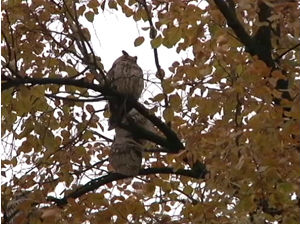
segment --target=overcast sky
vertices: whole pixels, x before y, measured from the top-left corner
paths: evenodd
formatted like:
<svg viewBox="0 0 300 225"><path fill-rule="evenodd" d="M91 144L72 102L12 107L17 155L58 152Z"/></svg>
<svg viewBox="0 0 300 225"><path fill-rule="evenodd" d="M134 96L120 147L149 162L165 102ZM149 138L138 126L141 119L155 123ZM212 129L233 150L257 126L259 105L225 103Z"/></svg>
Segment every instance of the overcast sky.
<svg viewBox="0 0 300 225"><path fill-rule="evenodd" d="M149 31L143 31L141 27L149 27L149 24L141 21L135 22L132 17L126 17L122 12L110 9L107 7L104 12L101 11L99 15L96 16L92 28L89 24L84 24L89 26L92 37L92 41L94 50L101 58L106 71L108 71L115 59L122 55L121 51L124 50L133 56L138 56L138 63L144 71L151 71L155 74L156 70L154 61L153 50L150 45ZM176 53L175 49L168 49L164 47L158 49L159 53L159 58L161 66L167 73L167 69L175 60L179 60L182 58ZM145 36L145 42L140 46L134 48L134 40L139 36Z"/></svg>

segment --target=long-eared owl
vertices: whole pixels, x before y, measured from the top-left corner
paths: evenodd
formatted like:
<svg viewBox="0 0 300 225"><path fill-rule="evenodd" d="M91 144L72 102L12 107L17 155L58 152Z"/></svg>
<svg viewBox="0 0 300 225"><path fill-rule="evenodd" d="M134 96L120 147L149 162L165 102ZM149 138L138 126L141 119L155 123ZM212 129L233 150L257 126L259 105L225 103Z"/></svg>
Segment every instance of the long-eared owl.
<svg viewBox="0 0 300 225"><path fill-rule="evenodd" d="M137 65L137 57L130 56L126 51L122 51L123 55L116 60L113 64L111 69L107 72L107 78L111 88L112 88L118 92L123 95L124 99L120 100L121 99L113 99L109 100L109 107L111 115L109 120L109 124L110 130L114 128L121 122L123 118L130 110L130 108L126 107L126 99L129 97L133 98L136 100L138 100L144 88L143 73L142 69Z"/></svg>

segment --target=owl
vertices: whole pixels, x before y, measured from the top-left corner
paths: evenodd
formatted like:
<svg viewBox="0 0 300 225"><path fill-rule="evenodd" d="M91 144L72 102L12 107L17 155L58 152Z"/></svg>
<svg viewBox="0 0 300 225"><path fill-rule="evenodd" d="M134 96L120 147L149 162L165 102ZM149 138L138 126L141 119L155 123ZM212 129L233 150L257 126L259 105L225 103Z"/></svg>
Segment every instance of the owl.
<svg viewBox="0 0 300 225"><path fill-rule="evenodd" d="M133 176L138 175L140 168L141 168L142 158L143 147L139 143L135 141L131 138L130 137L116 136L116 137L113 144L112 143L109 159L110 164L116 172L127 176Z"/></svg>
<svg viewBox="0 0 300 225"><path fill-rule="evenodd" d="M122 123L128 125L128 119L130 118L138 125L142 127L146 130L153 132L155 132L155 129L153 124L146 118L135 109L134 108L126 115L127 116L123 118ZM116 127L115 129L116 137L128 137L134 138L134 137L131 133L131 132L119 127ZM146 140L138 139L138 141L136 138L134 139L144 147L147 142Z"/></svg>
<svg viewBox="0 0 300 225"><path fill-rule="evenodd" d="M23 192L21 193L17 193L14 198L7 203L7 206L5 212L5 217L6 223L12 224L13 223L27 223L28 217L28 212L23 209L26 205L28 209L28 203L30 208L32 201L28 196L29 196L29 192Z"/></svg>
<svg viewBox="0 0 300 225"><path fill-rule="evenodd" d="M113 129L121 122L125 114L131 110L126 107L126 100L129 97L133 98L136 100L138 100L144 88L143 73L142 69L137 65L137 57L128 56L128 52L122 51L123 55L116 60L113 64L111 69L107 72L107 79L110 87L117 91L118 93L122 94L124 98L120 100L116 98L109 100L109 107L111 115L109 121L109 129Z"/></svg>

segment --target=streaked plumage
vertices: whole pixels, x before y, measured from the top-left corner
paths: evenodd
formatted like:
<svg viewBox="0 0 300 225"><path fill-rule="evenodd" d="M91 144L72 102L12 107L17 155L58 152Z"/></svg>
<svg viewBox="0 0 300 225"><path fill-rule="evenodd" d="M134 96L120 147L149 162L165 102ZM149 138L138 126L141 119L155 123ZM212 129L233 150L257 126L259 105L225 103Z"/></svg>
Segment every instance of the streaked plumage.
<svg viewBox="0 0 300 225"><path fill-rule="evenodd" d="M15 195L15 197L7 203L7 206L5 211L6 223L13 224L23 223L27 223L28 220L27 215L28 217L28 212L27 212L23 209L25 204L29 204L33 201L28 197L29 193L27 192L23 192Z"/></svg>
<svg viewBox="0 0 300 225"><path fill-rule="evenodd" d="M142 159L142 154L143 150L142 146L131 138L120 136L116 136L114 142L111 147L110 155L109 160L110 164L117 173L120 173L124 175L130 176L134 176L138 174L141 167Z"/></svg>
<svg viewBox="0 0 300 225"><path fill-rule="evenodd" d="M124 99L122 100L113 99L109 101L109 107L111 115L109 122L110 129L115 128L122 119L130 109L126 108L126 100L129 96L137 100L140 96L144 88L143 73L142 69L137 65L137 57L133 57L128 55L125 51L122 51L124 55L120 57L114 62L112 67L107 74L107 78L110 86L121 94L124 95Z"/></svg>

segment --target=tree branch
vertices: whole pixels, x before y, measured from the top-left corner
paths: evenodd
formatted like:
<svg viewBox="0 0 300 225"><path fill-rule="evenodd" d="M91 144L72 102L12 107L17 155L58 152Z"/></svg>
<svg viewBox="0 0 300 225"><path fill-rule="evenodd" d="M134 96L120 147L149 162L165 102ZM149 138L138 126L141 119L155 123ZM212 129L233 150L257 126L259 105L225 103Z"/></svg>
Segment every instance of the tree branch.
<svg viewBox="0 0 300 225"><path fill-rule="evenodd" d="M275 61L277 61L283 57L284 55L293 50L300 46L300 43L299 43L294 46L285 51L278 56L276 57Z"/></svg>
<svg viewBox="0 0 300 225"><path fill-rule="evenodd" d="M108 100L104 97L92 98L93 99L85 98L79 98L63 97L53 94L45 94L46 97L50 98L59 99L64 101L79 102L100 102L98 101Z"/></svg>
<svg viewBox="0 0 300 225"><path fill-rule="evenodd" d="M237 17L234 8L231 8L233 4L227 5L226 1L222 0L214 0L214 1L218 8L221 12L225 18L229 27L232 28L232 29L241 42L247 47L248 47L249 52L251 55L255 55L255 50L254 52L253 45L254 45L253 41L240 22Z"/></svg>
<svg viewBox="0 0 300 225"><path fill-rule="evenodd" d="M156 34L156 30L153 23L151 15L151 13L148 8L146 1L147 0L138 0L138 2L142 5L146 12L148 19L148 20L150 27L150 38L153 39L155 38ZM164 76L164 75L162 72L162 70L159 61L158 52L157 48L153 48L154 57L155 63L157 70L157 76L160 80L161 81L161 85L163 84ZM163 91L164 99L165 103L165 107L168 107L169 103L167 94L164 93L164 90ZM162 89L164 89L163 86L162 85Z"/></svg>
<svg viewBox="0 0 300 225"><path fill-rule="evenodd" d="M77 87L90 89L100 93L107 98L111 97L123 99L125 97L121 94L120 94L106 85L97 85L92 83L88 83L83 79L55 78L29 78L18 79L12 79L6 82L1 84L2 92L12 87L29 84L32 85L45 85L49 84L64 85L72 85ZM177 152L185 148L177 136L177 134L164 123L160 119L154 115L149 113L147 108L145 108L142 104L138 103L135 99L128 97L126 102L128 105L128 107L133 107L138 111L145 117L151 121L166 137L166 139L159 136L155 134L145 133L150 136L150 140L169 149L171 153ZM140 132L142 129L135 127L131 128L134 129L139 129ZM143 131L147 132L144 128ZM144 137L147 139L149 137Z"/></svg>
<svg viewBox="0 0 300 225"><path fill-rule="evenodd" d="M271 11L270 7L266 5L263 1L258 1L259 13L258 11L259 22L262 23L266 23L269 25L264 25L259 28L254 37L255 45L255 51L259 58L265 62L268 66L273 68L275 65L274 61L272 58L272 53L271 32L271 28L268 19L271 15Z"/></svg>
<svg viewBox="0 0 300 225"><path fill-rule="evenodd" d="M268 23L268 25L261 26L252 38L245 30L243 26L238 19L235 12L234 4L232 0L227 4L228 1L220 0L213 0L225 18L229 27L231 27L234 32L239 39L245 46L245 50L253 56L256 55L258 56L260 60L264 61L272 70L276 69L276 64L274 63L289 51L285 52L278 57L274 60L272 57L271 29L271 27L268 20L271 15L271 8L266 4L262 1L258 1L258 6L259 10L258 14L259 22L262 23ZM289 79L278 79L277 83L275 88L283 94L278 98L274 96L273 99L275 105L281 105L281 100L285 99L289 101L292 99L289 92L287 91L289 84ZM290 107L284 107L284 111L290 111ZM293 49L299 46L299 44L291 48ZM285 71L282 72L285 74ZM283 116L286 117L286 115Z"/></svg>
<svg viewBox="0 0 300 225"><path fill-rule="evenodd" d="M91 191L93 191L97 189L101 186L110 183L110 182L119 180L124 179L130 177L117 173L109 173L109 174L96 179L94 179L90 181L84 185L75 190L71 193L62 198L61 199L50 196L47 199L56 203L57 205L62 206L67 204L67 200L70 198L74 199L79 197ZM157 168L141 169L139 173L139 175L147 175L159 173L162 174L172 174L176 175L185 176L197 179L203 179L207 173L207 171L204 164L198 164L200 165L196 166L191 170L180 169L176 171L174 171L174 169L170 167L161 168Z"/></svg>
<svg viewBox="0 0 300 225"><path fill-rule="evenodd" d="M270 67L274 67L274 61L271 56L271 42L269 33L271 28L265 26L261 27L255 36L251 37L246 31L241 23L238 19L235 11L234 4L231 0L228 5L225 0L214 0L214 2L225 18L229 27L231 28L239 39L244 45L246 51L252 55L256 55L262 60ZM267 18L270 16L270 8L264 3L262 2L258 4L260 9L259 16L260 22L267 22Z"/></svg>

